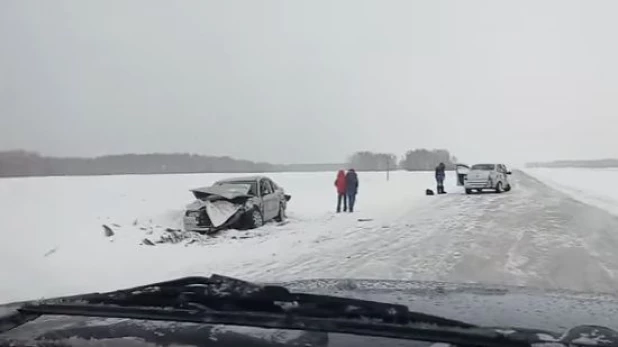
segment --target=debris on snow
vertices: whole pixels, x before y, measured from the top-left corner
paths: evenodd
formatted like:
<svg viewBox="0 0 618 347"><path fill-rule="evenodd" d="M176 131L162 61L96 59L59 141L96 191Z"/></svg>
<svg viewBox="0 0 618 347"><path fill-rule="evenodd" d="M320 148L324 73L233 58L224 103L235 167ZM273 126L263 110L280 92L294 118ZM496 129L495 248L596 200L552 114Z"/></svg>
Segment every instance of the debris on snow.
<svg viewBox="0 0 618 347"><path fill-rule="evenodd" d="M138 224L138 219L135 219L132 225L135 226L139 225Z"/></svg>
<svg viewBox="0 0 618 347"><path fill-rule="evenodd" d="M55 247L44 254L44 257L47 257L52 254L56 252L57 251L57 247Z"/></svg>
<svg viewBox="0 0 618 347"><path fill-rule="evenodd" d="M111 225L117 228L120 228L121 226L115 223L112 223Z"/></svg>
<svg viewBox="0 0 618 347"><path fill-rule="evenodd" d="M114 233L112 229L108 226L104 224L103 223L104 234L106 237L110 237L114 236Z"/></svg>
<svg viewBox="0 0 618 347"><path fill-rule="evenodd" d="M155 244L151 241L149 239L145 238L144 240L143 238L142 244L145 245L151 246L155 246Z"/></svg>

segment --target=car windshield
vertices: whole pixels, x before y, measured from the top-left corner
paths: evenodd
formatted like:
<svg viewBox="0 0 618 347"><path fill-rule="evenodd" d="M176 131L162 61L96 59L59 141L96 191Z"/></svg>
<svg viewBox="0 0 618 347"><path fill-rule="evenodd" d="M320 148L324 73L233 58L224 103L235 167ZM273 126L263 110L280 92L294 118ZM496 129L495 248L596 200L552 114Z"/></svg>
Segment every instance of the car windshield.
<svg viewBox="0 0 618 347"><path fill-rule="evenodd" d="M244 194L256 195L256 191L257 183L254 181L226 181L224 182L218 182L217 185L229 190Z"/></svg>
<svg viewBox="0 0 618 347"><path fill-rule="evenodd" d="M491 171L495 169L495 165L493 164L476 164L478 165L473 165L471 168L471 170L487 171Z"/></svg>
<svg viewBox="0 0 618 347"><path fill-rule="evenodd" d="M440 297L478 285L475 295L496 290L512 299L511 285L548 292L606 294L618 302L618 48L618 1L549 0L535 1L447 0L383 1L274 0L124 1L88 0L0 0L0 303L119 289L186 276L225 275L260 283L284 283L300 291L345 288L346 295L381 296L376 300L414 304L413 310L455 315L458 305L429 305L417 296L420 281ZM459 306L479 306L470 317L500 319L499 326L529 322L511 301L500 310L497 295L489 300L473 298ZM600 323L613 312L599 312L585 324ZM550 318L572 323L581 319L558 313Z"/></svg>

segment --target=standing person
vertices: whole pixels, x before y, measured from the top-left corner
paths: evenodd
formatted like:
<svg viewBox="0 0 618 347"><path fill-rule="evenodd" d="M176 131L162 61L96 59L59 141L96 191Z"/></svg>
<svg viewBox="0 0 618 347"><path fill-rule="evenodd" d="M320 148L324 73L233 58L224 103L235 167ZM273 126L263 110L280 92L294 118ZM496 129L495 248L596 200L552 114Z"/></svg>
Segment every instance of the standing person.
<svg viewBox="0 0 618 347"><path fill-rule="evenodd" d="M358 190L358 177L354 169L350 169L346 175L346 196L347 194L349 212L353 212L355 204L356 197Z"/></svg>
<svg viewBox="0 0 618 347"><path fill-rule="evenodd" d="M335 184L337 191L338 196L337 199L337 207L336 212L339 213L341 212L341 204L343 200L343 212L347 212L347 207L346 184L346 176L344 170L339 170L337 174L337 178L336 179Z"/></svg>
<svg viewBox="0 0 618 347"><path fill-rule="evenodd" d="M445 172L445 164L441 162L435 169L435 177L437 184L437 193L440 194L445 194L444 188Z"/></svg>

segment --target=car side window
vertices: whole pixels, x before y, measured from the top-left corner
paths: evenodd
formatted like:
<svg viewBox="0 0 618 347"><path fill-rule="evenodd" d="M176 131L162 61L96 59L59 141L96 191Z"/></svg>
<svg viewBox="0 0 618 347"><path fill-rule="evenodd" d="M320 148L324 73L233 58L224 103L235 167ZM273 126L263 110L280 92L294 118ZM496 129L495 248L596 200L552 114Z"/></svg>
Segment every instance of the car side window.
<svg viewBox="0 0 618 347"><path fill-rule="evenodd" d="M260 185L261 195L264 196L273 193L272 186L271 186L269 181L264 179L265 180L261 180Z"/></svg>

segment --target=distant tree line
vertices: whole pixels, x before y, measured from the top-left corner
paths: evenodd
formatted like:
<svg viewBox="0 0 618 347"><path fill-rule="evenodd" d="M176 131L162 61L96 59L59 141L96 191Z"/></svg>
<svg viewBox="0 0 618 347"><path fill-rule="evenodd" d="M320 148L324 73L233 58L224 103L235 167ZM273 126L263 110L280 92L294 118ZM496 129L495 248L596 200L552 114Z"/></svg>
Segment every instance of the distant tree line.
<svg viewBox="0 0 618 347"><path fill-rule="evenodd" d="M444 162L451 169L456 159L445 150L430 150L420 149L408 151L399 162L396 155L388 153L375 153L367 151L358 152L352 155L347 163L303 164L278 165L269 163L235 159L227 156L207 156L184 153L168 154L128 154L103 156L92 158L66 157L47 157L34 152L20 150L0 152L0 177L45 176L78 175L154 174L197 173L252 173L289 172L334 171L342 168L351 167L361 171L380 171L401 169L410 170L432 170L439 162Z"/></svg>
<svg viewBox="0 0 618 347"><path fill-rule="evenodd" d="M354 154L348 159L348 166L358 171L384 171L388 169L393 170L398 168L397 160L397 156L393 154L383 153L375 153L367 151L362 151Z"/></svg>
<svg viewBox="0 0 618 347"><path fill-rule="evenodd" d="M525 167L534 168L614 168L618 167L618 159L600 159L596 160L565 160L546 162L537 162L527 163Z"/></svg>
<svg viewBox="0 0 618 347"><path fill-rule="evenodd" d="M249 172L267 172L280 171L285 168L279 165L235 159L228 157L205 156L190 154L131 154L103 156L94 158L71 158L45 157L37 153L22 151L11 151L9 152L0 152L0 177L31 176L84 175L144 174L191 173L228 172L232 173Z"/></svg>
<svg viewBox="0 0 618 347"><path fill-rule="evenodd" d="M431 150L423 149L408 150L399 162L396 155L389 153L377 153L366 151L356 152L348 159L348 166L354 168L359 171L384 171L388 169L392 170L401 169L411 171L429 171L434 169L441 162L446 165L447 170L452 170L458 160L450 154L448 150L442 149L435 149Z"/></svg>

